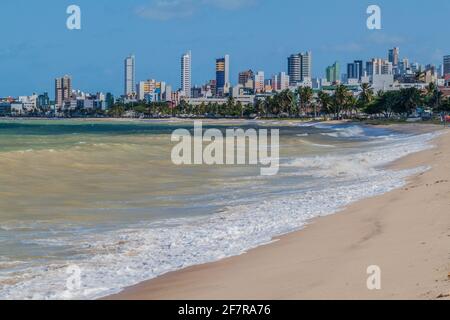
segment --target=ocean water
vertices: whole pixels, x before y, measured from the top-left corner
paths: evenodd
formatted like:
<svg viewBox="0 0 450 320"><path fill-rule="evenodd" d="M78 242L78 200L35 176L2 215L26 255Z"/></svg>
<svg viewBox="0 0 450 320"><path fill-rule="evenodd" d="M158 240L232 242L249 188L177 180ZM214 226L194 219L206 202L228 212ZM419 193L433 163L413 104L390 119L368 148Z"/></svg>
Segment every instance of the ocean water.
<svg viewBox="0 0 450 320"><path fill-rule="evenodd" d="M164 122L107 122L56 120L52 121L1 121L0 125L0 299L93 299L117 292L126 287L171 271L244 253L248 250L271 241L273 237L303 228L311 218L333 214L355 201L384 193L404 185L407 177L428 169L423 167L399 171L385 169L387 164L406 155L430 148L435 133L411 134L352 124L341 125L301 124L294 122L254 121L226 124L208 124L212 127L280 128L280 172L277 176L262 177L258 166L174 166L169 158L174 144L169 140L172 131L181 127L192 130L192 123ZM73 274L73 265L80 271L80 287L67 286Z"/></svg>

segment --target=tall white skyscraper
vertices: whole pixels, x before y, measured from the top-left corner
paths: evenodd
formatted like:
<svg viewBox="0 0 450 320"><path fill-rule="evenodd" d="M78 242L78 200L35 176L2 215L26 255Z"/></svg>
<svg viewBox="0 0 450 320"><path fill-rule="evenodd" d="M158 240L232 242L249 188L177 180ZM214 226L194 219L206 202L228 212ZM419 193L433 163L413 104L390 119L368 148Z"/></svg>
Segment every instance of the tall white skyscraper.
<svg viewBox="0 0 450 320"><path fill-rule="evenodd" d="M135 94L135 55L131 55L125 59L124 66L124 77L125 81L124 86L124 92L125 96L131 96Z"/></svg>
<svg viewBox="0 0 450 320"><path fill-rule="evenodd" d="M191 80L192 72L192 54L190 50L189 52L188 52L181 57L181 86L182 96L188 98L192 97L191 96L191 90L192 84Z"/></svg>
<svg viewBox="0 0 450 320"><path fill-rule="evenodd" d="M229 55L225 55L225 84L231 85L230 84L230 57Z"/></svg>

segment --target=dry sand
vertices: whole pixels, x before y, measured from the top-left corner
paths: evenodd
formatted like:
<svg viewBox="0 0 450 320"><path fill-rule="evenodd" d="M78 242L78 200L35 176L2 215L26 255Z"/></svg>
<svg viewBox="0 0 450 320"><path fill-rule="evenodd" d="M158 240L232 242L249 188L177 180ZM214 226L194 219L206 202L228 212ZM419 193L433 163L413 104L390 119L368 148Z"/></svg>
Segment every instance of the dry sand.
<svg viewBox="0 0 450 320"><path fill-rule="evenodd" d="M440 296L447 300L450 293L450 134L445 134L435 140L436 148L409 156L391 166L395 168L408 168L425 165L432 166L431 170L410 179L406 187L375 198L367 199L350 206L338 214L314 220L304 230L281 237L275 243L252 250L245 254L214 263L197 266L165 275L130 288L107 299L347 299L436 299ZM381 269L381 290L369 291L366 285L367 277L367 266L378 265Z"/></svg>

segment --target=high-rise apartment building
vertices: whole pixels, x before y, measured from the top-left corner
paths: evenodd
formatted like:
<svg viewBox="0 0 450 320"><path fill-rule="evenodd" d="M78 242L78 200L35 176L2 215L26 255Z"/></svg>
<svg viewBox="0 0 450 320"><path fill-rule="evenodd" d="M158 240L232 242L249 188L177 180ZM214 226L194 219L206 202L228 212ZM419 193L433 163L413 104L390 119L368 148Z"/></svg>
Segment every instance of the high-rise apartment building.
<svg viewBox="0 0 450 320"><path fill-rule="evenodd" d="M390 75L394 73L394 68L392 63L387 61L384 61L381 66L381 74L384 75Z"/></svg>
<svg viewBox="0 0 450 320"><path fill-rule="evenodd" d="M418 73L423 71L423 66L416 62L412 63L411 62L410 68L411 66L411 71L414 73Z"/></svg>
<svg viewBox="0 0 450 320"><path fill-rule="evenodd" d="M152 79L153 80L141 81L139 82L137 86L137 96L140 101L147 99L147 95L152 95L155 91L157 87L157 81Z"/></svg>
<svg viewBox="0 0 450 320"><path fill-rule="evenodd" d="M335 62L332 66L327 67L326 72L326 77L328 82L333 83L340 81L340 66L339 62Z"/></svg>
<svg viewBox="0 0 450 320"><path fill-rule="evenodd" d="M376 59L372 59L373 69L373 75L381 75L382 73L382 67L383 65L385 60L378 58L374 58Z"/></svg>
<svg viewBox="0 0 450 320"><path fill-rule="evenodd" d="M225 55L225 57L217 59L216 60L216 79L217 91L217 95L223 95L225 92L225 88L230 86L229 69L230 64L230 60L229 55Z"/></svg>
<svg viewBox="0 0 450 320"><path fill-rule="evenodd" d="M300 54L292 54L288 59L288 74L290 78L290 85L294 86L301 82L301 58Z"/></svg>
<svg viewBox="0 0 450 320"><path fill-rule="evenodd" d="M354 63L350 63L348 64L347 65L347 79L356 79L356 76L355 67Z"/></svg>
<svg viewBox="0 0 450 320"><path fill-rule="evenodd" d="M397 68L398 67L400 62L399 57L400 52L398 47L396 47L394 48L389 50L388 57L388 61L393 64L391 65L395 68Z"/></svg>
<svg viewBox="0 0 450 320"><path fill-rule="evenodd" d="M282 72L278 74L273 76L272 78L271 85L274 91L283 91L287 89L289 89L290 81L289 76L284 72Z"/></svg>
<svg viewBox="0 0 450 320"><path fill-rule="evenodd" d="M262 71L260 71L256 73L254 77L254 91L255 93L259 93L264 92L265 86L265 73Z"/></svg>
<svg viewBox="0 0 450 320"><path fill-rule="evenodd" d="M47 92L44 92L44 93L38 96L37 101L37 107L40 108L48 108L50 105L50 99Z"/></svg>
<svg viewBox="0 0 450 320"><path fill-rule="evenodd" d="M170 100L171 92L171 87L168 95L166 92L168 87L166 83L162 81L158 81L153 79L150 79L145 81L140 81L137 85L137 96L138 100L142 101L153 102L167 101L168 97Z"/></svg>
<svg viewBox="0 0 450 320"><path fill-rule="evenodd" d="M373 76L374 68L372 59L371 61L367 61L366 64L366 75L369 76Z"/></svg>
<svg viewBox="0 0 450 320"><path fill-rule="evenodd" d="M310 80L312 79L312 54L311 52L301 53L302 60L301 69L301 81Z"/></svg>
<svg viewBox="0 0 450 320"><path fill-rule="evenodd" d="M133 96L135 93L135 87L136 83L135 78L135 57L134 55L130 55L125 59L124 64L124 95L128 97Z"/></svg>
<svg viewBox="0 0 450 320"><path fill-rule="evenodd" d="M181 62L181 94L183 97L190 98L191 96L191 92L192 84L191 80L192 74L192 55L191 51L190 51L181 56Z"/></svg>
<svg viewBox="0 0 450 320"><path fill-rule="evenodd" d="M411 72L411 69L410 65L409 60L408 58L404 58L399 64L399 69L401 74L403 75L407 74Z"/></svg>
<svg viewBox="0 0 450 320"><path fill-rule="evenodd" d="M389 50L388 55L388 61L392 66L392 73L397 75L401 74L400 64L401 64L400 58L399 55L399 48L397 47L394 48Z"/></svg>
<svg viewBox="0 0 450 320"><path fill-rule="evenodd" d="M278 76L279 82L278 87L277 89L281 91L288 89L289 89L290 81L289 76L284 72L280 72Z"/></svg>
<svg viewBox="0 0 450 320"><path fill-rule="evenodd" d="M393 64L387 60L378 58L374 58L366 63L366 68L367 74L368 76L381 75L389 75L393 74Z"/></svg>
<svg viewBox="0 0 450 320"><path fill-rule="evenodd" d="M449 75L450 73L450 55L446 55L448 56L444 56L443 63L443 67L444 71L443 69L444 76Z"/></svg>
<svg viewBox="0 0 450 320"><path fill-rule="evenodd" d="M275 75L273 75L271 80L271 84L272 88L274 91L278 91L278 88L280 84L279 75L277 74Z"/></svg>
<svg viewBox="0 0 450 320"><path fill-rule="evenodd" d="M248 70L239 73L238 83L244 87L245 88L253 88L253 85L254 73L252 70Z"/></svg>
<svg viewBox="0 0 450 320"><path fill-rule="evenodd" d="M363 61L359 60L355 60L353 63L349 63L347 66L347 79L356 79L361 80L361 79L363 75Z"/></svg>
<svg viewBox="0 0 450 320"><path fill-rule="evenodd" d="M288 74L290 78L290 85L295 86L307 79L311 79L312 75L312 52L307 52L305 53L300 53L291 55L288 59Z"/></svg>
<svg viewBox="0 0 450 320"><path fill-rule="evenodd" d="M55 79L55 96L56 106L60 108L64 106L65 101L66 101L70 100L72 91L72 80L70 76L66 75L64 77Z"/></svg>

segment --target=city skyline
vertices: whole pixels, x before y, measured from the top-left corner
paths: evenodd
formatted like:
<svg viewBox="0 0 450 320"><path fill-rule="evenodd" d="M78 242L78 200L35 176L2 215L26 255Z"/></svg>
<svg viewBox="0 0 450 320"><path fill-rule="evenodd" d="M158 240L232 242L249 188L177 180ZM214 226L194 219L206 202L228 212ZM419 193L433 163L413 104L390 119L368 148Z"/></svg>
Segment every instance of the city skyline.
<svg viewBox="0 0 450 320"><path fill-rule="evenodd" d="M373 58L366 60L355 60L346 64L347 70L341 70L341 63L337 61L326 67L324 73L317 77L311 73L312 63L312 51L296 54L292 54L287 58L286 71L282 71L272 74L266 74L264 70L253 72L251 69L239 72L236 76L236 81L230 81L230 58L228 54L216 59L216 68L215 79L205 80L200 86L192 84L192 51L190 50L180 56L180 80L179 85L172 85L162 79L159 83L154 79L136 79L136 57L133 53L124 58L123 71L123 78L124 88L121 95L117 93L117 97L135 97L139 100L144 100L145 92L158 85L160 89L168 89L171 93L173 88L184 98L192 98L192 90L207 85L211 85L211 81L216 81L213 96L222 97L232 93L228 91L224 92L223 88L231 89L238 85L248 88L246 81L251 80L255 93L264 92L268 80L273 91L279 91L305 85L314 87L312 80L317 80L320 87L323 80L331 84L338 82L353 84L347 81L353 79L361 82L362 77L376 75L400 75L400 69L404 69L402 75L413 65L407 57L400 56L400 47L395 47L387 50L387 58ZM72 85L73 75L66 75L54 79L54 99L57 106L61 107L64 100L70 97L72 90L82 93L95 94L107 93L115 95L110 91L84 91ZM442 57L442 63L434 69L438 76L450 75L450 55L446 55ZM420 71L426 71L429 64L416 64ZM49 94L47 91L39 92L32 90L32 94ZM292 75L298 76L298 80L292 81ZM244 80L241 79L245 73L249 73ZM171 95L165 95L168 101ZM218 86L221 80L223 87ZM4 98L14 96L2 96ZM27 95L18 95L17 97Z"/></svg>
<svg viewBox="0 0 450 320"><path fill-rule="evenodd" d="M282 7L274 1L233 1L233 7L222 7L217 0L208 4L190 0L191 13L182 17L161 16L159 20L145 10L153 1L118 2L112 6L106 1L101 0L97 2L78 1L83 13L82 31L70 31L65 28L67 2L45 6L46 1L35 4L19 0L14 3L6 1L0 4L1 11L7 11L19 3L24 21L38 15L47 18L31 29L29 24L21 24L11 17L2 17L0 27L9 27L0 54L0 70L9 76L9 81L0 82L0 95L30 95L29 91L52 92L53 80L65 74L72 75L78 89L89 92L110 91L117 95L123 93L123 59L132 52L139 58L136 64L136 80L153 78L163 79L175 88L179 86L179 69L177 61L181 53L191 49L195 57L192 72L192 85L200 85L214 77L215 59L226 54L231 55L230 82L237 83L238 72L249 69L265 71L267 77L286 70L286 57L295 52L313 51L313 77L323 77L326 66L338 61L344 66L355 59L367 60L373 57L387 58L385 48L401 47L401 54L421 63L440 64L444 55L450 52L449 45L443 41L445 33L445 9L450 6L446 1L434 0L432 6L420 3L410 7L405 0L394 4L386 1L378 1L382 9L383 27L382 31L371 31L365 28L367 1L350 1L344 5L328 1L319 4L301 3L287 0ZM233 24L227 23L220 32L210 26L218 19L226 20L233 19ZM252 20L260 21L262 27L255 31L247 23ZM316 12L319 9L322 16L297 13L303 11ZM148 30L152 30L152 41L143 41ZM420 25L407 23L419 17L423 20ZM264 23L268 18L281 21L276 24ZM344 12L349 14L345 20L341 16ZM423 16L425 9L429 14Z"/></svg>

